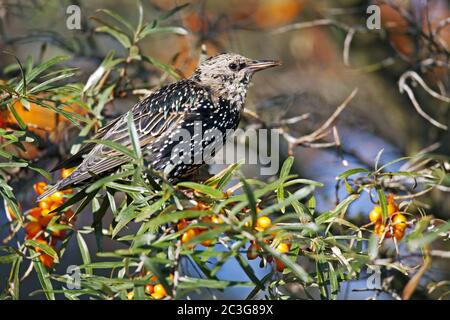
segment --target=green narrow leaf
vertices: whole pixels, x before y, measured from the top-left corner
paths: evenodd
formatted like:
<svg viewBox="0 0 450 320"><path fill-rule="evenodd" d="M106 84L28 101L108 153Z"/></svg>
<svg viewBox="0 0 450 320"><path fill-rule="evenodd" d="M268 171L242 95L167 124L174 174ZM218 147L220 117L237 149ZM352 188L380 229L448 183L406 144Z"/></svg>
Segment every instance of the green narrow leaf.
<svg viewBox="0 0 450 320"><path fill-rule="evenodd" d="M337 176L337 178L338 180L343 179L345 179L349 177L358 173L368 173L371 171L365 168L354 168L346 171Z"/></svg>
<svg viewBox="0 0 450 320"><path fill-rule="evenodd" d="M317 261L316 264L316 271L317 283L319 287L320 296L322 300L329 300L329 294L326 283L324 272L325 263L323 262Z"/></svg>
<svg viewBox="0 0 450 320"><path fill-rule="evenodd" d="M83 264L87 265L91 263L90 255L88 246L87 245L81 234L82 233L77 232L77 241L80 251L83 262ZM88 275L92 275L92 269L88 267L87 266L85 270Z"/></svg>
<svg viewBox="0 0 450 320"><path fill-rule="evenodd" d="M15 108L12 104L8 104L8 108L9 110L13 115L17 122L19 126L22 130L26 130L27 126L23 120L20 116Z"/></svg>
<svg viewBox="0 0 450 320"><path fill-rule="evenodd" d="M249 203L250 211L252 219L252 228L255 228L258 214L257 213L257 206L255 196L251 188L247 182L245 178L241 177L241 182L243 185L243 189L247 197L248 203Z"/></svg>
<svg viewBox="0 0 450 320"><path fill-rule="evenodd" d="M382 187L377 186L376 188L378 196L379 203L381 208L382 208L382 222L385 223L388 218L388 214L387 201L385 194L381 188Z"/></svg>
<svg viewBox="0 0 450 320"><path fill-rule="evenodd" d="M45 295L48 300L55 300L55 297L52 284L50 278L49 274L47 270L44 265L40 262L39 258L37 258L33 260L33 265L38 276L38 278L42 288ZM33 256L36 255L36 251L30 248L30 252Z"/></svg>
<svg viewBox="0 0 450 320"><path fill-rule="evenodd" d="M140 40L151 34L162 33L171 33L179 35L186 35L190 33L184 28L182 27L156 27L152 25L147 25L147 26L143 28L139 35Z"/></svg>
<svg viewBox="0 0 450 320"><path fill-rule="evenodd" d="M71 58L68 56L56 56L40 64L34 68L30 70L27 74L27 80L29 83L33 80L38 76L51 67L63 61L69 60ZM22 84L21 86L20 82L16 88L17 91L20 91L22 88Z"/></svg>
<svg viewBox="0 0 450 320"><path fill-rule="evenodd" d="M0 164L0 168L11 168L24 167L28 167L28 163L26 162L1 162Z"/></svg>
<svg viewBox="0 0 450 320"><path fill-rule="evenodd" d="M135 38L137 38L140 31L141 31L143 23L144 14L144 10L141 1L137 1L138 11L138 23L135 34Z"/></svg>
<svg viewBox="0 0 450 320"><path fill-rule="evenodd" d="M33 164L29 164L28 167L32 170L37 172L41 175L46 179L49 181L52 179L50 173L43 169L38 167L37 166Z"/></svg>
<svg viewBox="0 0 450 320"><path fill-rule="evenodd" d="M159 69L165 72L176 80L182 79L181 78L180 74L178 74L176 70L170 66L166 64L165 64L158 60L152 57L144 55L142 55L142 59L147 62L153 65Z"/></svg>
<svg viewBox="0 0 450 320"><path fill-rule="evenodd" d="M414 157L403 157L396 159L392 160L378 168L377 171L380 172L386 168L392 165L393 164L403 161L409 160L413 158Z"/></svg>
<svg viewBox="0 0 450 320"><path fill-rule="evenodd" d="M142 155L139 138L133 117L133 113L129 111L127 121L128 129L131 139L132 144L136 159L141 159Z"/></svg>
<svg viewBox="0 0 450 320"><path fill-rule="evenodd" d="M18 300L20 299L20 284L19 277L20 267L23 261L22 257L18 257L13 263L11 267L9 279L9 286L11 290L9 290L12 294L13 299Z"/></svg>
<svg viewBox="0 0 450 320"><path fill-rule="evenodd" d="M26 246L34 248L34 249L37 248L41 249L42 251L52 257L57 264L59 262L59 258L57 252L50 246L45 243L34 240L26 240L25 243Z"/></svg>
<svg viewBox="0 0 450 320"><path fill-rule="evenodd" d="M120 145L120 144L113 141L107 140L99 140L93 139L95 140L87 140L84 142L90 143L90 142L104 145L132 159L136 159L137 160L133 151L124 146Z"/></svg>
<svg viewBox="0 0 450 320"><path fill-rule="evenodd" d="M328 262L329 269L328 276L329 274L330 287L331 299L336 301L337 297L338 292L339 294L340 288L338 280L337 275L331 262Z"/></svg>
<svg viewBox="0 0 450 320"><path fill-rule="evenodd" d="M106 185L110 182L111 182L133 175L133 171L124 171L126 172L122 172L108 176L105 177L98 180L93 183L86 189L86 193L90 193Z"/></svg>
<svg viewBox="0 0 450 320"><path fill-rule="evenodd" d="M381 149L378 153L375 159L375 161L374 166L376 172L378 169L379 162L384 151L384 149Z"/></svg>
<svg viewBox="0 0 450 320"><path fill-rule="evenodd" d="M289 174L294 161L294 157L290 156L284 162L280 172L280 176L278 177L282 178L287 177ZM284 187L282 184L277 190L277 198L279 203L282 203L284 199ZM285 213L285 206L282 206L280 209L282 213Z"/></svg>
<svg viewBox="0 0 450 320"><path fill-rule="evenodd" d="M132 44L128 36L123 32L115 28L108 26L104 25L106 26L102 26L95 28L96 33L97 32L106 33L112 36L113 37L126 48L130 48ZM100 19L96 19L94 20L101 21Z"/></svg>
<svg viewBox="0 0 450 320"><path fill-rule="evenodd" d="M177 184L178 187L186 187L204 194L217 199L222 199L224 198L224 194L219 190L207 185L193 182L182 182Z"/></svg>
<svg viewBox="0 0 450 320"><path fill-rule="evenodd" d="M142 212L137 216L135 220L136 222L140 222L144 220L149 218L152 215L164 205L166 199L162 198L161 199L155 202L148 207L144 208Z"/></svg>
<svg viewBox="0 0 450 320"><path fill-rule="evenodd" d="M106 14L120 23L127 28L130 32L134 32L134 30L133 26L129 23L121 16L117 13L113 11L106 9L98 9L97 12L102 12Z"/></svg>

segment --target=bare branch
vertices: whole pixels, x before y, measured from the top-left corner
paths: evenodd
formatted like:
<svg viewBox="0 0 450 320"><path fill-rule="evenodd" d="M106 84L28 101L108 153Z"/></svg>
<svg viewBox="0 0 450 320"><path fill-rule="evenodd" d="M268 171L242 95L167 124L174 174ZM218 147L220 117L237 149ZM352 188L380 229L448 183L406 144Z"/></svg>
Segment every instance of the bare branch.
<svg viewBox="0 0 450 320"><path fill-rule="evenodd" d="M295 30L299 30L318 26L325 26L332 25L347 31L348 32L353 28L345 24L335 20L325 19L320 19L318 20L311 21L305 22L301 22L283 26L272 31L273 34L278 34L287 32Z"/></svg>
<svg viewBox="0 0 450 320"><path fill-rule="evenodd" d="M441 129L446 130L448 129L448 127L434 119L426 113L421 107L414 95L414 93L410 86L406 84L406 79L411 78L420 84L425 91L435 98L445 102L450 102L450 98L443 96L429 88L420 76L416 72L412 71L407 71L400 77L399 82L399 89L400 93L406 92L413 105L418 113L425 119L433 125Z"/></svg>
<svg viewBox="0 0 450 320"><path fill-rule="evenodd" d="M340 141L337 130L335 128L334 124L338 117L347 106L357 93L359 89L354 89L352 92L345 100L325 122L316 130L312 133L301 137L295 137L290 134L281 128L279 130L288 143L289 145L289 154L293 154L293 146L301 146L313 148L326 148L340 145ZM331 133L332 133L334 137L334 142L316 143L325 137Z"/></svg>
<svg viewBox="0 0 450 320"><path fill-rule="evenodd" d="M357 31L353 28L350 28L348 31L344 41L343 58L343 59L345 66L350 67L350 59L349 61L350 48L352 40L356 32Z"/></svg>

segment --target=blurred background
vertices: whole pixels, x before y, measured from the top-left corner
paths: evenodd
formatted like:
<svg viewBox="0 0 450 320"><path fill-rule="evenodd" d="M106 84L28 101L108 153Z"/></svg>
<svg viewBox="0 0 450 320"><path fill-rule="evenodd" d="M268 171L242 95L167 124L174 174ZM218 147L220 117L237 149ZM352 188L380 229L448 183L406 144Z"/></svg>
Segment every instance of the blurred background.
<svg viewBox="0 0 450 320"><path fill-rule="evenodd" d="M190 76L204 53L211 55L223 52L234 52L256 59L280 59L283 66L256 75L245 106L257 114L266 124L279 123L284 119L310 114L305 120L284 126L294 137L311 133L325 121L356 87L359 92L336 121L340 139L340 148L294 147L295 169L300 176L322 182L326 186L318 191L318 208L323 211L333 206L340 191L336 191L336 175L354 166L373 168L375 156L383 149L381 164L403 156L413 155L425 149L444 156L450 156L450 133L443 128L450 125L450 103L432 97L421 85L410 85L421 108L437 125L419 114L407 94L399 91L399 82L408 70L417 73L430 89L444 96L449 96L450 4L447 0L375 1L351 0L229 0L225 1L213 0L143 0L144 20L150 21L176 7L190 3L169 18L164 24L181 27L188 32L160 33L149 36L140 42L140 52L174 68L181 77ZM36 61L44 61L56 55L70 55L71 59L62 63L77 70L70 82L85 83L112 49L118 57L128 54L122 45L108 34L94 31L99 25L95 18L108 19L99 9L111 9L135 26L139 13L135 1L46 1L42 0L22 1L0 0L0 51L9 51L24 63L29 55ZM41 148L29 147L23 155L49 168L70 152L70 147L79 131L67 121L54 122L53 114L27 114L27 123L32 124L43 141ZM110 119L130 108L143 94L138 90L149 90L175 80L171 75L162 76L158 67L137 65L128 71L129 83L125 84L120 98L106 104L104 110L105 119ZM32 207L35 196L30 190L39 177L18 172L13 185L23 208ZM450 213L450 199L444 192L435 191L421 199L436 217L448 220ZM365 279L342 285L341 299L366 298L375 293L352 291L365 286ZM366 197L350 207L351 217L358 223L365 223L372 204ZM245 298L252 289L234 288L221 292L202 292L199 297ZM449 279L450 267L445 261L433 265L425 277L434 281ZM64 273L68 265L81 263L76 243L70 243L63 263L57 267L57 272ZM68 30L66 23L69 15L66 11L71 4L81 8L81 30ZM0 82L17 72L6 67L16 62L14 56L0 53ZM367 29L368 5L377 4L381 19L381 29ZM219 275L222 279L246 280L245 274L237 274L238 267L231 262L224 265ZM23 298L40 287L36 279L29 276L22 287ZM270 151L279 155L281 163L288 155L288 145L282 140L280 147ZM259 172L255 166L243 166L247 176L257 176ZM7 269L0 265L0 289L4 285ZM260 277L267 273L267 268L258 268L258 261L251 262ZM80 226L92 223L90 216L84 215L77 222ZM244 118L242 126L252 125L252 118ZM0 206L0 223L5 225L6 219ZM105 250L114 250L114 243L106 242ZM328 135L323 141L332 143L334 135ZM222 166L212 166L211 172L218 172ZM382 292L381 298L392 299L391 295ZM95 246L93 239L88 239L90 246Z"/></svg>

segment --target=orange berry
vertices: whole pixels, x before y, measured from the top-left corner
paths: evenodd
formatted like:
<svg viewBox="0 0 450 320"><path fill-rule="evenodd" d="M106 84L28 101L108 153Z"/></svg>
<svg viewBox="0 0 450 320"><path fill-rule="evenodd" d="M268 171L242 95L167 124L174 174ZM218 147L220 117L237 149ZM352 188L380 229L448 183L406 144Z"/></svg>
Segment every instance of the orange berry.
<svg viewBox="0 0 450 320"><path fill-rule="evenodd" d="M156 293L151 294L152 297L157 300L160 300L164 298L164 296Z"/></svg>
<svg viewBox="0 0 450 320"><path fill-rule="evenodd" d="M45 192L45 188L46 190L47 183L42 181L42 182L35 183L33 186L34 189L38 196L39 195L40 195Z"/></svg>
<svg viewBox="0 0 450 320"><path fill-rule="evenodd" d="M39 219L42 215L42 209L39 207L34 208L30 209L27 213L27 215L31 216L37 219Z"/></svg>
<svg viewBox="0 0 450 320"><path fill-rule="evenodd" d="M35 238L35 237L38 233L42 231L42 227L41 226L38 222L31 221L27 223L26 223L24 227L27 238L30 239Z"/></svg>
<svg viewBox="0 0 450 320"><path fill-rule="evenodd" d="M39 258L42 264L47 268L52 268L54 264L54 259L49 255L44 253L40 255Z"/></svg>
<svg viewBox="0 0 450 320"><path fill-rule="evenodd" d="M382 217L382 208L379 206L375 206L371 212L370 211L369 218L371 222L374 222L381 221Z"/></svg>
<svg viewBox="0 0 450 320"><path fill-rule="evenodd" d="M290 248L290 245L286 243L282 243L284 242L281 243L276 247L276 251L283 253L285 253L289 252Z"/></svg>
<svg viewBox="0 0 450 320"><path fill-rule="evenodd" d="M190 229L183 233L181 240L183 244L189 241L198 234L196 232L194 229Z"/></svg>
<svg viewBox="0 0 450 320"><path fill-rule="evenodd" d="M374 233L378 235L382 235L384 233L385 229L385 225L380 223L377 223L374 227Z"/></svg>
<svg viewBox="0 0 450 320"><path fill-rule="evenodd" d="M189 223L186 219L181 219L179 223L178 221L177 228L178 232L179 231L187 227Z"/></svg>
<svg viewBox="0 0 450 320"><path fill-rule="evenodd" d="M154 291L154 285L150 284L146 284L145 287L145 293L151 295Z"/></svg>
<svg viewBox="0 0 450 320"><path fill-rule="evenodd" d="M75 167L71 168L69 168L67 169L63 168L61 171L61 177L63 178L67 178L75 169Z"/></svg>
<svg viewBox="0 0 450 320"><path fill-rule="evenodd" d="M41 211L41 215L44 217L49 215L50 213L50 209L44 209Z"/></svg>
<svg viewBox="0 0 450 320"><path fill-rule="evenodd" d="M387 207L388 215L391 216L397 212L398 212L399 208L395 203L389 203Z"/></svg>
<svg viewBox="0 0 450 320"><path fill-rule="evenodd" d="M38 206L39 204L39 208L44 209L50 209L50 203L46 201L42 200L40 200Z"/></svg>
<svg viewBox="0 0 450 320"><path fill-rule="evenodd" d="M262 216L262 217L257 218L256 224L256 228L255 229L259 231L263 231L267 229L271 226L272 222L270 218L266 216Z"/></svg>
<svg viewBox="0 0 450 320"><path fill-rule="evenodd" d="M394 229L403 231L406 229L407 225L407 218L402 214L398 213L393 217L392 221Z"/></svg>
<svg viewBox="0 0 450 320"><path fill-rule="evenodd" d="M223 220L218 216L212 216L211 218L211 222L215 224L222 224L223 222Z"/></svg>
<svg viewBox="0 0 450 320"><path fill-rule="evenodd" d="M50 199L54 202L58 203L62 203L64 200L64 194L60 191L58 191L54 193L50 196Z"/></svg>
<svg viewBox="0 0 450 320"><path fill-rule="evenodd" d="M53 203L49 209L51 210L49 211L53 211L59 208L60 206L60 204L58 203Z"/></svg>
<svg viewBox="0 0 450 320"><path fill-rule="evenodd" d="M397 241L399 241L403 238L404 234L404 229L395 229L394 232L394 237L395 237Z"/></svg>
<svg viewBox="0 0 450 320"><path fill-rule="evenodd" d="M209 240L205 240L201 242L202 245L206 247L211 246L213 244L213 240L207 239Z"/></svg>
<svg viewBox="0 0 450 320"><path fill-rule="evenodd" d="M154 284L153 293L151 295L153 298L158 300L164 298L166 296L167 296L166 290L164 288L161 284L156 284L155 286Z"/></svg>
<svg viewBox="0 0 450 320"><path fill-rule="evenodd" d="M55 213L49 214L50 213L46 213L45 216L43 213L42 217L39 218L38 221L41 226L46 227L55 215ZM49 211L48 209L47 211Z"/></svg>
<svg viewBox="0 0 450 320"><path fill-rule="evenodd" d="M207 216L203 216L205 217L201 217L200 220L200 221L205 222L211 222L211 217Z"/></svg>
<svg viewBox="0 0 450 320"><path fill-rule="evenodd" d="M207 204L201 201L198 201L197 205L196 205L191 209L196 210L206 210L210 208L211 207Z"/></svg>
<svg viewBox="0 0 450 320"><path fill-rule="evenodd" d="M72 194L73 193L73 189L64 189L66 190L61 190L61 192L63 192L65 194Z"/></svg>

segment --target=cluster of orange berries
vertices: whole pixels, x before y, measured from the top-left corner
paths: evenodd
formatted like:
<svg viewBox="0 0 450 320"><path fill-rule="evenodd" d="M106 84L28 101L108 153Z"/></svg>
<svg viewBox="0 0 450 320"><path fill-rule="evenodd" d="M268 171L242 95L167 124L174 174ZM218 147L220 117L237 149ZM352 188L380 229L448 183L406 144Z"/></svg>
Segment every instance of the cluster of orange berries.
<svg viewBox="0 0 450 320"><path fill-rule="evenodd" d="M383 224L382 219L382 208L379 206L375 206L369 215L370 221L374 223L374 233L381 236L382 234L386 238L391 238L393 235L395 239L399 241L403 238L405 231L407 227L407 219L404 215L399 212L399 208L397 204L396 204L392 195L388 196L388 202L387 209L389 218L387 219L389 220L387 224Z"/></svg>
<svg viewBox="0 0 450 320"><path fill-rule="evenodd" d="M247 250L247 257L249 260L253 260L259 257L262 258L262 249L255 241L251 241L248 249ZM270 218L266 216L262 216L257 218L255 229L256 230L261 232L267 229L272 226L272 222ZM284 272L285 266L283 262L276 258L274 260L272 256L265 257L268 263L274 261L277 272ZM276 246L275 250L281 253L289 253L291 246L291 244L283 241ZM272 243L269 239L263 240L268 244ZM249 222L246 226L250 226Z"/></svg>
<svg viewBox="0 0 450 320"><path fill-rule="evenodd" d="M181 237L181 241L183 244L189 242L193 238L208 230L206 227L196 227L187 230L183 233ZM199 219L202 222L217 224L221 224L223 223L222 219L218 216L214 215L215 216L206 216ZM186 228L193 222L183 218L178 222L177 226L177 230L180 231ZM201 242L202 246L211 246L214 240L208 239ZM189 245L189 248L193 249L194 245Z"/></svg>
<svg viewBox="0 0 450 320"><path fill-rule="evenodd" d="M250 244L250 246L247 250L247 257L249 260L253 260L257 258L257 257L261 257L262 259L262 249L259 245L252 241ZM285 266L283 262L276 258L274 260L272 256L267 256L269 257L266 257L267 262L270 263L274 261L276 269L279 272L283 272L285 268ZM278 244L278 246L274 249L277 251L281 253L286 253L290 252L291 244L286 242L282 242Z"/></svg>
<svg viewBox="0 0 450 320"><path fill-rule="evenodd" d="M188 220L183 218L177 223L177 231L186 230L181 236L181 242L184 244L189 242L193 238L208 230L208 228L203 226L194 227L187 230L188 225L192 223L196 220ZM263 232L272 226L272 220L267 216L261 216L256 219L256 224L254 228L256 231ZM249 260L252 260L262 256L262 248L252 241L247 251L247 256ZM201 217L198 221L213 224L222 224L223 220L217 215ZM278 259L268 255L265 260L269 263L274 262L277 270L281 272L285 269L285 265ZM282 242L274 249L281 253L288 253L291 247L290 243ZM203 202L199 201L192 209L195 210L209 210L210 206ZM214 240L208 239L201 242L202 246L211 246ZM247 227L251 227L252 223L249 221L243 226ZM263 240L270 245L271 241L272 240L267 239ZM261 210L258 206L255 210L258 214ZM243 209L243 213L248 213L250 209ZM188 245L192 249L195 245Z"/></svg>
<svg viewBox="0 0 450 320"><path fill-rule="evenodd" d="M26 217L28 221L24 226L25 234L26 234L25 239L29 240L33 240L49 246L55 248L59 240L64 240L66 234L64 226L72 226L75 221L74 212L69 209L59 216L56 223L49 225L55 216L57 212L51 212L63 204L65 200L65 195L71 193L71 190L67 190L62 192L56 192L50 196L38 202L38 207L36 207L31 209L26 212ZM54 264L54 258L43 252L40 248L36 247L35 250L40 253L39 259L44 266L48 268L52 268ZM44 182L39 182L34 185L34 189L37 195L41 195L45 190L48 185ZM68 176L72 170L68 169L63 169L60 175L64 178Z"/></svg>
<svg viewBox="0 0 450 320"><path fill-rule="evenodd" d="M189 242L193 238L208 230L208 228L203 226L198 226L200 227L191 228L185 231L181 236L181 242L184 244ZM223 222L221 218L216 215L211 216L206 216L202 217L197 221L201 222L213 224L222 224ZM180 231L185 229L191 224L195 222L195 219L189 220L184 218L179 220L177 224L177 230ZM201 201L197 201L197 204L190 210L198 210L202 211L211 209L210 205ZM214 240L208 239L201 242L202 246L211 246ZM187 245L190 249L194 248L194 245Z"/></svg>
<svg viewBox="0 0 450 320"><path fill-rule="evenodd" d="M156 300L160 300L164 298L168 295L164 287L161 283L157 283L158 279L156 275L154 275L149 279L153 282L145 285L144 290L145 288L145 293L150 296L154 299ZM134 297L134 291L131 291L127 293L127 298L131 301ZM170 278L169 276L170 281L173 281L173 274L170 274Z"/></svg>

